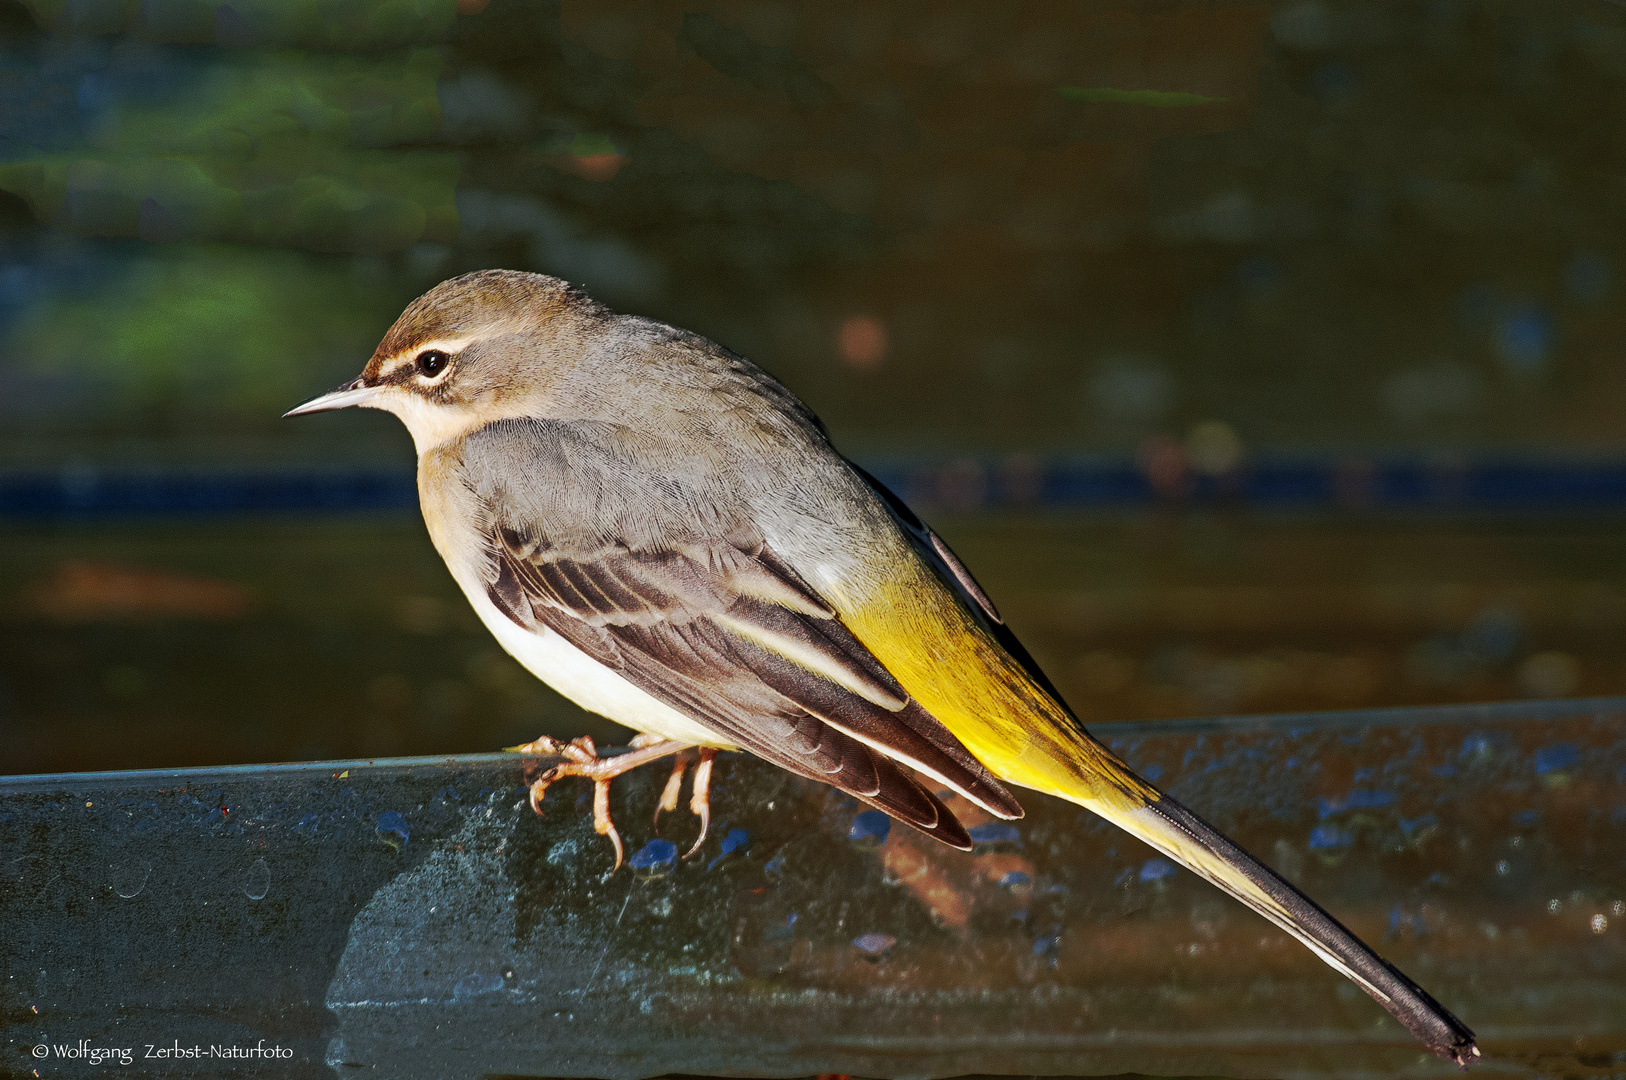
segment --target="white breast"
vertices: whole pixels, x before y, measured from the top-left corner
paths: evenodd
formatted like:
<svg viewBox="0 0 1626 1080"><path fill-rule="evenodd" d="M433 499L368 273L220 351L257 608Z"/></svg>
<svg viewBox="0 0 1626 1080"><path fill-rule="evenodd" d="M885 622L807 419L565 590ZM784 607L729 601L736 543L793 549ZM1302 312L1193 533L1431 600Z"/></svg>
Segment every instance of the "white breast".
<svg viewBox="0 0 1626 1080"><path fill-rule="evenodd" d="M481 587L458 580L478 615L500 644L528 670L579 706L636 730L683 742L728 748L732 745L704 726L657 699L574 646L552 630L541 626L532 632L517 625L494 605Z"/></svg>
<svg viewBox="0 0 1626 1080"><path fill-rule="evenodd" d="M501 646L533 674L583 708L638 731L686 743L734 749L733 745L695 720L664 703L577 648L555 632L541 625L530 631L514 623L490 600L478 569L485 557L482 543L471 524L480 517L468 489L449 468L453 461L441 454L420 454L419 487L425 522L434 545L479 617Z"/></svg>

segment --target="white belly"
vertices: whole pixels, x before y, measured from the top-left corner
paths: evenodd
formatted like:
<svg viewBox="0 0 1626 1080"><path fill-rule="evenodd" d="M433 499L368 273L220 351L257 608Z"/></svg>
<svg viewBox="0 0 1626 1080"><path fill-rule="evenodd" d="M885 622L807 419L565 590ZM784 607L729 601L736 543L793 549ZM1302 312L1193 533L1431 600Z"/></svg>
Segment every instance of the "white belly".
<svg viewBox="0 0 1626 1080"><path fill-rule="evenodd" d="M520 627L499 610L481 590L473 590L459 581L479 617L505 650L534 675L583 708L638 731L686 743L732 748L732 745L702 725L638 687L575 647L551 629L540 626L533 632Z"/></svg>

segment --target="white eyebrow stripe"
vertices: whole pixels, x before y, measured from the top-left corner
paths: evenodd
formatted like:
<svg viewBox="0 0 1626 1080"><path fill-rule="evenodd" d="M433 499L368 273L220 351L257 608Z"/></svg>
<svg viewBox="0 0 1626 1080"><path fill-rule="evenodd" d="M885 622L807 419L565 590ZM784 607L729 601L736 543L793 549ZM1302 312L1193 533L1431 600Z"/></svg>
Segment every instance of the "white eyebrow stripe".
<svg viewBox="0 0 1626 1080"><path fill-rule="evenodd" d="M440 351L451 355L455 355L474 341L474 337L459 337L457 338L436 338L415 345L408 351L398 353L381 362L379 375L380 381L404 365L415 365L416 357L426 351Z"/></svg>

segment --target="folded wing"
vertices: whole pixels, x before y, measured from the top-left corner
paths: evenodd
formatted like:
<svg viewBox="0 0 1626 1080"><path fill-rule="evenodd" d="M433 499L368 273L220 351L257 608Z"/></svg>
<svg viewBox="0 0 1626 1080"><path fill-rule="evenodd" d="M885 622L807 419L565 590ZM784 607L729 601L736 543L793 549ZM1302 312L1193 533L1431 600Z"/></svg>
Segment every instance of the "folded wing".
<svg viewBox="0 0 1626 1080"><path fill-rule="evenodd" d="M800 775L831 784L958 848L971 847L964 828L935 794L900 765L924 773L1002 818L1021 816L1016 799L946 728L912 699L812 588L747 527L673 550L636 550L622 543L557 545L495 520L487 530L490 599L516 623L529 629L547 627L653 696L692 717L724 739Z"/></svg>

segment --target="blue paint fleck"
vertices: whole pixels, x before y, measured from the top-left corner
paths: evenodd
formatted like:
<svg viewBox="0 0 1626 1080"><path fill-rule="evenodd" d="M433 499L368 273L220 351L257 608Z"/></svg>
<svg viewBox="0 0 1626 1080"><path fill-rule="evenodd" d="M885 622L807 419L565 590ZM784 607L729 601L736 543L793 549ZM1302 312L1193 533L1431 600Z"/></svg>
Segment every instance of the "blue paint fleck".
<svg viewBox="0 0 1626 1080"><path fill-rule="evenodd" d="M1427 931L1426 925L1421 915L1409 912L1399 905L1395 905L1390 911L1388 917L1388 930L1391 937L1402 930L1409 930L1416 935L1424 935Z"/></svg>
<svg viewBox="0 0 1626 1080"><path fill-rule="evenodd" d="M1020 846L1021 838L1018 827L1006 822L990 822L967 829L969 837L978 847L1008 844Z"/></svg>
<svg viewBox="0 0 1626 1080"><path fill-rule="evenodd" d="M882 933L868 933L854 939L852 944L867 956L873 958L878 958L882 956L897 944L897 938L893 935Z"/></svg>
<svg viewBox="0 0 1626 1080"><path fill-rule="evenodd" d="M1164 771L1160 764L1154 763L1145 767L1141 772L1143 776L1147 781L1156 783L1162 776Z"/></svg>
<svg viewBox="0 0 1626 1080"><path fill-rule="evenodd" d="M999 880L998 886L1011 889L1030 886L1032 879L1028 874L1020 871L1011 871L1004 874Z"/></svg>
<svg viewBox="0 0 1626 1080"><path fill-rule="evenodd" d="M643 878L658 878L671 872L677 861L677 847L672 842L664 839L655 839L648 843L631 857L629 864L636 875Z"/></svg>
<svg viewBox="0 0 1626 1080"><path fill-rule="evenodd" d="M375 833L381 841L395 850L399 850L407 844L410 834L410 827L405 818L398 812L391 810L380 814L376 822Z"/></svg>
<svg viewBox="0 0 1626 1080"><path fill-rule="evenodd" d="M1438 825L1438 818L1433 812L1423 814L1419 818L1409 819L1401 816L1399 823L1402 833L1409 839L1415 835Z"/></svg>
<svg viewBox="0 0 1626 1080"><path fill-rule="evenodd" d="M1390 805L1396 801L1395 793L1386 791L1367 789L1354 789L1344 796L1331 799L1322 798L1317 800L1320 818L1325 818L1331 815L1353 810L1376 809Z"/></svg>
<svg viewBox="0 0 1626 1080"><path fill-rule="evenodd" d="M1328 850L1350 846L1354 841L1353 833L1333 825L1317 826L1310 834L1308 845L1312 850Z"/></svg>
<svg viewBox="0 0 1626 1080"><path fill-rule="evenodd" d="M1434 767L1429 770L1432 775L1438 778L1447 779L1454 777L1457 772L1456 766L1450 763L1445 763Z"/></svg>
<svg viewBox="0 0 1626 1080"><path fill-rule="evenodd" d="M884 812L877 810L867 810L855 816L850 826L848 840L855 845L867 849L877 848L886 842L890 832L891 820Z"/></svg>
<svg viewBox="0 0 1626 1080"><path fill-rule="evenodd" d="M719 854L708 864L707 869L711 869L735 851L745 847L749 844L749 831L740 827L728 831L722 842Z"/></svg>
<svg viewBox="0 0 1626 1080"><path fill-rule="evenodd" d="M1058 927L1054 927L1051 933L1035 939L1032 949L1033 955L1046 958L1050 967L1054 968L1058 966L1061 937Z"/></svg>
<svg viewBox="0 0 1626 1080"><path fill-rule="evenodd" d="M1538 775L1570 768L1579 763L1581 755L1578 747L1572 743L1558 743L1539 749L1535 755L1535 768Z"/></svg>
<svg viewBox="0 0 1626 1080"><path fill-rule="evenodd" d="M1503 732L1479 732L1465 737L1459 754L1460 759L1472 757L1483 759L1488 758L1506 745L1509 740Z"/></svg>
<svg viewBox="0 0 1626 1080"><path fill-rule="evenodd" d="M1513 816L1513 821L1515 825L1523 827L1533 826L1539 822L1542 816L1539 810L1524 810L1515 813Z"/></svg>
<svg viewBox="0 0 1626 1080"><path fill-rule="evenodd" d="M1154 882L1174 875L1177 869L1169 860L1155 857L1146 861L1139 870L1138 879L1142 882Z"/></svg>

